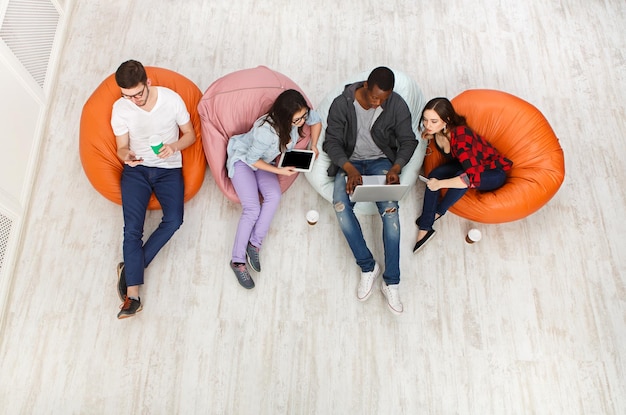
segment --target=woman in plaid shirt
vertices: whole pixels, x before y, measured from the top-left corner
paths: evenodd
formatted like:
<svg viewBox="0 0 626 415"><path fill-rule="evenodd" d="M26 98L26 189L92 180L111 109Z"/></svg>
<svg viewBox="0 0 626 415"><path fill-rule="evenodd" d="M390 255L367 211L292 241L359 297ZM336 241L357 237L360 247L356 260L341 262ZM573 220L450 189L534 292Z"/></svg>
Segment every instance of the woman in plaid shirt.
<svg viewBox="0 0 626 415"><path fill-rule="evenodd" d="M511 168L512 161L504 157L488 142L469 128L464 117L456 113L450 101L445 98L434 98L427 103L422 113L422 138L435 140L436 148L444 155L445 162L430 172L425 191L422 214L416 221L419 229L414 249L416 253L434 234L433 223L438 219L471 188L483 191L495 190L503 185L506 179L505 172ZM439 198L441 189L448 189L443 199Z"/></svg>

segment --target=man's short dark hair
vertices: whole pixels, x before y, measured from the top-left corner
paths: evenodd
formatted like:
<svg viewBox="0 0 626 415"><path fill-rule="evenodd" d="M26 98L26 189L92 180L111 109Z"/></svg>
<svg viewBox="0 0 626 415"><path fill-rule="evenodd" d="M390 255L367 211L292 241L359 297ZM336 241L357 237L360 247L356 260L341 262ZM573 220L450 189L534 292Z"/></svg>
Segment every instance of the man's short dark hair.
<svg viewBox="0 0 626 415"><path fill-rule="evenodd" d="M147 80L147 75L144 66L140 62L133 60L128 60L120 65L115 74L116 82L120 88L129 89L139 85L140 84L146 84Z"/></svg>
<svg viewBox="0 0 626 415"><path fill-rule="evenodd" d="M374 69L370 74L367 80L368 85L368 89L378 86L382 91L392 91L395 84L395 77L393 73L389 68L381 66Z"/></svg>

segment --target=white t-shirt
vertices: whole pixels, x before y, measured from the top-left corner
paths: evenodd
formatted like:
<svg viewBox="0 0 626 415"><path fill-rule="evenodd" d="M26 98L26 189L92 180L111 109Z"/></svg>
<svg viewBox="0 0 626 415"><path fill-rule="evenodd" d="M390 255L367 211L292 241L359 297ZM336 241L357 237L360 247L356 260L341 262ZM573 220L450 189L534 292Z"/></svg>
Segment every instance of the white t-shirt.
<svg viewBox="0 0 626 415"><path fill-rule="evenodd" d="M165 159L158 158L149 145L149 138L153 135L159 135L165 144L170 144L179 140L179 127L189 122L190 116L182 99L176 92L164 87L155 87L158 91L157 101L151 111L145 111L129 100L121 98L114 103L112 112L111 125L115 135L119 136L129 133L129 147L139 158L143 158L142 164L149 167L170 168L182 168L182 156L180 151Z"/></svg>

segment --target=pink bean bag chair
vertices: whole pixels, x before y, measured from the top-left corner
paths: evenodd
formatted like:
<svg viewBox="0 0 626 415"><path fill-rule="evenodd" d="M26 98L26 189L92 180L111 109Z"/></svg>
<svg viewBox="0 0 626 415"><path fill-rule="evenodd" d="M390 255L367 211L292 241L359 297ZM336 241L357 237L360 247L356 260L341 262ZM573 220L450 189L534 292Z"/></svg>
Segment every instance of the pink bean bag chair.
<svg viewBox="0 0 626 415"><path fill-rule="evenodd" d="M288 89L295 89L302 93L311 108L310 102L300 87L287 77L264 66L259 66L255 68L237 71L222 77L211 84L202 97L198 105L198 111L201 121L201 129L203 148L211 172L218 186L228 199L239 204L239 199L228 176L226 168L227 152L227 145L230 137L247 132L252 128L254 121L267 112L279 94ZM284 193L299 175L279 176L279 183ZM305 124L304 130L305 136L298 141L296 148L304 149L308 146L310 139L310 127Z"/></svg>

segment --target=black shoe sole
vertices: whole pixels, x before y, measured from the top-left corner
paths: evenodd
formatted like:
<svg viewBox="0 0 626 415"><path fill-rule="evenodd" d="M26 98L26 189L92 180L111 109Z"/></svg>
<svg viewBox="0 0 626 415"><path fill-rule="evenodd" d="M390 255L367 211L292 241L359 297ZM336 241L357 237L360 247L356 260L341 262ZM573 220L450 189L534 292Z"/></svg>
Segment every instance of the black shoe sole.
<svg viewBox="0 0 626 415"><path fill-rule="evenodd" d="M426 243L430 240L431 240L435 233L435 230L430 229L427 233L421 240L416 243L413 249L413 253L416 253L423 248Z"/></svg>
<svg viewBox="0 0 626 415"><path fill-rule="evenodd" d="M143 310L143 306L141 305L134 313L130 314L118 314L118 319L123 319L135 316L135 315Z"/></svg>
<svg viewBox="0 0 626 415"><path fill-rule="evenodd" d="M117 283L117 292L119 297L122 302L124 301L127 294L127 287L125 279L124 264L124 262L120 262L117 267L118 282Z"/></svg>

